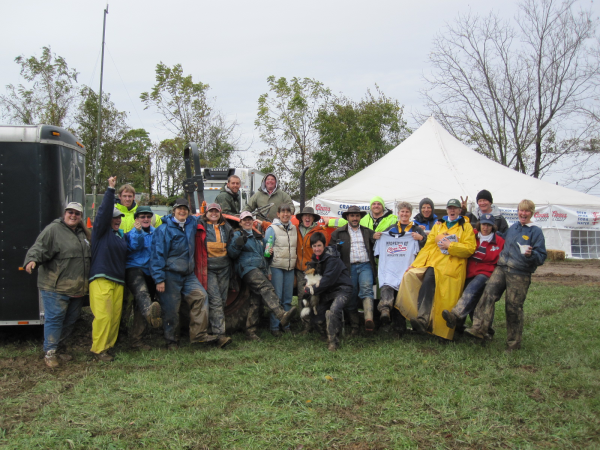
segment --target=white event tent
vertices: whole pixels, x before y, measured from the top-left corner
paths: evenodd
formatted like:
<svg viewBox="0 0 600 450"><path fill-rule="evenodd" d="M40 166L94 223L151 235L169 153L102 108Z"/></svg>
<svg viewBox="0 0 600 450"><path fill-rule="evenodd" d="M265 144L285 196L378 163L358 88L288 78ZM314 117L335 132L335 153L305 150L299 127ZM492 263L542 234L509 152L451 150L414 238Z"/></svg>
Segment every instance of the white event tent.
<svg viewBox="0 0 600 450"><path fill-rule="evenodd" d="M469 148L447 132L434 118L430 117L423 125L397 147L368 167L329 190L313 198L312 203L317 213L328 216L338 216L351 205L358 205L368 211L370 198L378 195L384 198L387 207L395 211L396 201L407 201L417 208L421 198L428 197L434 202L436 209L444 209L447 201L451 198L469 197L470 209L475 206L475 197L480 190L487 189L492 193L494 201L510 224L517 220L517 205L521 199L531 199L537 207L534 222L543 229L548 249L564 250L568 257L600 258L600 198L562 187L522 174L493 161Z"/></svg>

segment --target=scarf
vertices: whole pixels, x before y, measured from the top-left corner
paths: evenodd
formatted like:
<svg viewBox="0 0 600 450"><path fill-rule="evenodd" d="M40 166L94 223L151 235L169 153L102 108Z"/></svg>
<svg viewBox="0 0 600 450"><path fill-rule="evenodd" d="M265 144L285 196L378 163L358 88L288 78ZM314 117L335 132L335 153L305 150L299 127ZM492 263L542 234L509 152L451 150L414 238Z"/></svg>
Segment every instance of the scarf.
<svg viewBox="0 0 600 450"><path fill-rule="evenodd" d="M480 231L478 234L478 238L480 242L480 244L484 242L490 243L494 236L494 234L493 232L486 236L483 236Z"/></svg>

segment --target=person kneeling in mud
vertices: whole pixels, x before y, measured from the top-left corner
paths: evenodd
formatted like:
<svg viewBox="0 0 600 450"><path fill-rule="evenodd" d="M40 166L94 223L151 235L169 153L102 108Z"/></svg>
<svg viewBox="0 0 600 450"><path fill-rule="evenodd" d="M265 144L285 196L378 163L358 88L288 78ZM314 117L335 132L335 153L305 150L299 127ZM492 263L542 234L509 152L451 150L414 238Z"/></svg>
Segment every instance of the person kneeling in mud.
<svg viewBox="0 0 600 450"><path fill-rule="evenodd" d="M339 347L339 338L342 328L342 314L352 294L352 282L349 271L342 260L335 245L326 247L326 239L324 233L316 232L310 238L313 254L310 265L316 265L316 272L322 275L319 285L313 288L314 295L319 295L320 299L317 309L316 320L319 329L325 321L328 340L328 349L335 352ZM310 290L305 287L304 296L311 296Z"/></svg>
<svg viewBox="0 0 600 450"><path fill-rule="evenodd" d="M271 282L271 276L270 269L264 256L265 249L262 235L252 229L253 219L251 212L244 211L240 216L240 222L242 229L235 231L227 248L227 253L235 262L235 270L249 288L250 292L250 305L246 325L246 336L248 340L260 341L256 333L257 328L260 318L260 299L270 309L284 327L288 324L297 307L292 307L289 311L285 312Z"/></svg>

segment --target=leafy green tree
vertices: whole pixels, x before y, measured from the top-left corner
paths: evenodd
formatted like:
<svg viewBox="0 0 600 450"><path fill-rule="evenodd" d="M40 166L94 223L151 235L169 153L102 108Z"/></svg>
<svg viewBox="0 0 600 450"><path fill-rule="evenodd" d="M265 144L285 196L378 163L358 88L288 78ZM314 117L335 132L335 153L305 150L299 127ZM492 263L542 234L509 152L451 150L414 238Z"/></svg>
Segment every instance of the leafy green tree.
<svg viewBox="0 0 600 450"><path fill-rule="evenodd" d="M320 148L313 155L314 162L307 175L307 190L310 197L332 187L375 162L401 143L411 133L403 116L403 108L398 101L385 96L377 86L377 97L368 90L366 96L359 103L343 97L336 99L325 108L320 109L315 124L319 137Z"/></svg>
<svg viewBox="0 0 600 450"><path fill-rule="evenodd" d="M131 129L126 132L115 147L115 152L112 156L112 164L108 164L108 170L117 177L119 184L131 184L139 192L151 193L152 187L151 176L150 151L152 144L148 134L145 129Z"/></svg>
<svg viewBox="0 0 600 450"><path fill-rule="evenodd" d="M215 167L222 165L228 165L237 143L235 138L236 122L229 122L213 107L207 96L209 85L201 82L194 82L191 75L184 75L181 64L177 64L171 68L160 62L156 67L156 83L150 92L143 92L140 97L146 109L155 108L163 117L163 125L176 137L186 142L194 142L198 145L203 165Z"/></svg>
<svg viewBox="0 0 600 450"><path fill-rule="evenodd" d="M27 58L21 56L15 57L15 62L21 66L20 75L29 83L28 87L21 84L17 86L10 84L6 86L8 94L0 96L0 106L2 110L2 115L12 123L29 125L40 124L45 124L65 127L69 126L73 107L77 101L78 93L77 80L78 72L74 69L70 69L66 61L61 57L51 52L51 47L42 47L42 55L39 59L34 56Z"/></svg>
<svg viewBox="0 0 600 450"><path fill-rule="evenodd" d="M183 155L183 149L185 145L185 141L180 138L162 140L159 144L154 144L151 151L152 175L156 203L162 203L162 201L179 196L183 190L183 182L185 178L185 169Z"/></svg>
<svg viewBox="0 0 600 450"><path fill-rule="evenodd" d="M284 76L276 80L275 76L271 76L266 79L269 86L269 92L261 95L258 101L258 112L255 124L259 130L261 139L268 147L259 154L258 164L261 169L273 172L278 176L281 187L295 198L299 192L299 178L304 168L311 165L313 161L313 155L319 148L319 137L315 127L315 123L319 110L328 102L332 95L329 89L315 79L295 77L288 81Z"/></svg>
<svg viewBox="0 0 600 450"><path fill-rule="evenodd" d="M99 169L99 180L105 180L114 175L120 163L117 157L121 143L129 130L126 120L127 116L125 112L118 111L115 105L111 100L109 93L103 93L101 125L102 131L101 135ZM91 193L94 176L94 172L97 150L98 95L91 87L83 86L80 91L81 99L75 118L76 126L74 131L86 148L86 189ZM119 179L119 183L123 180Z"/></svg>

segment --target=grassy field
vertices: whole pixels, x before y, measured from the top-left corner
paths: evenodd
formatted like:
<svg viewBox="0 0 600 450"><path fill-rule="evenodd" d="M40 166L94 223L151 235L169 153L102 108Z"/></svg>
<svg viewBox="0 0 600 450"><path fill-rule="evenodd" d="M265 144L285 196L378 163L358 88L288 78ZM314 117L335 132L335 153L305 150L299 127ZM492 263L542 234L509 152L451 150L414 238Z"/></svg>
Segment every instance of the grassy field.
<svg viewBox="0 0 600 450"><path fill-rule="evenodd" d="M82 347L72 362L55 371L44 369L39 339L0 346L0 448L126 449L149 448L190 449L243 448L305 449L462 448L600 448L600 286L596 284L572 286L533 283L525 307L524 349L511 354L505 353L504 302L498 303L495 340L484 346L465 337L446 344L429 337L409 335L399 340L383 334L365 338L343 339L341 349L332 355L316 337L285 336L278 340L263 332L261 343L247 342L238 333L228 350L185 346L177 354L158 349L148 352L129 352L124 346L113 363L94 363Z"/></svg>

